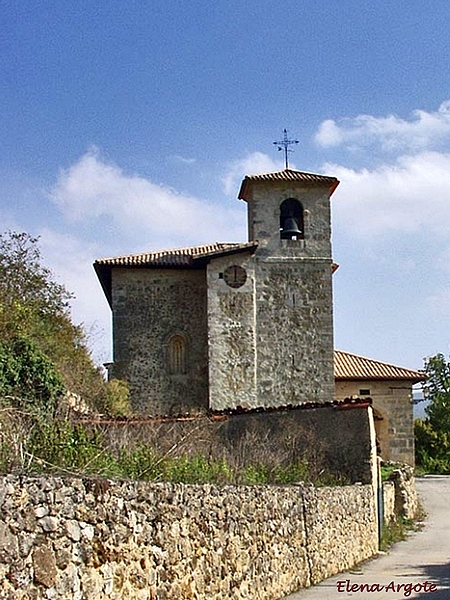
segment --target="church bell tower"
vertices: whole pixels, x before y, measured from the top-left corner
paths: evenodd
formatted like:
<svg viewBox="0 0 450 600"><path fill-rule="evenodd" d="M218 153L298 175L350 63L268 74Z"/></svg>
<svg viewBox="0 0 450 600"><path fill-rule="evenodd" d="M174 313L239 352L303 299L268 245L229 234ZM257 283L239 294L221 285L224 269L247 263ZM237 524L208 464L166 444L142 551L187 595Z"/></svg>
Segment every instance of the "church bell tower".
<svg viewBox="0 0 450 600"><path fill-rule="evenodd" d="M339 182L336 178L287 169L277 172L244 177L238 197L248 204L248 241L258 244L253 256L254 272L256 395L260 406L276 406L297 405L308 402L328 402L334 398L332 272L330 199Z"/></svg>

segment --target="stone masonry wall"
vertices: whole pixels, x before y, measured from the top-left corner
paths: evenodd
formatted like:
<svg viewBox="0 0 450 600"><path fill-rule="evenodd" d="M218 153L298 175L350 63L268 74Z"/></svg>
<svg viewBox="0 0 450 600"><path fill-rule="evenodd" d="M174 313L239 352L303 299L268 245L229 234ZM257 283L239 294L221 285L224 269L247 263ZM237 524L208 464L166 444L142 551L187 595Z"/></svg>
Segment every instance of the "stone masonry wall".
<svg viewBox="0 0 450 600"><path fill-rule="evenodd" d="M252 196L249 202L249 240L257 239L259 243L255 256L256 331L258 399L260 406L278 406L308 402L328 402L334 397L332 267L330 209L330 194L327 186L311 186L285 181L275 182L262 182L252 183ZM302 240L280 240L280 205L290 197L301 203L304 213L304 230Z"/></svg>
<svg viewBox="0 0 450 600"><path fill-rule="evenodd" d="M237 487L195 486L83 479L41 478L7 476L0 479L0 598L18 600L42 598L76 600L95 598L99 600L168 600L277 599L374 555L377 550L377 528L372 486L359 485L337 488L247 486Z"/></svg>
<svg viewBox="0 0 450 600"><path fill-rule="evenodd" d="M331 259L315 260L302 257L273 257L257 258L243 255L215 259L208 267L208 295L210 408L214 410L298 405L307 402L327 402L334 398L332 294L331 281ZM245 266L247 277L245 284L237 288L228 287L220 276L228 265Z"/></svg>
<svg viewBox="0 0 450 600"><path fill-rule="evenodd" d="M376 527L375 502L370 503L371 509L367 510L370 495L373 501L373 489L368 486L361 486L355 485L352 494L345 493L346 488L316 488L311 487L304 490L305 513L305 529L307 537L307 546L310 569L311 584L315 584L336 573L348 569L348 565L354 565L364 560L364 556L369 546L372 555L376 553L378 548L378 534L373 534ZM350 540L363 540L364 548L358 548L357 544L353 544ZM332 526L330 529L330 521L324 515L332 516ZM368 547L367 534L370 530L370 542ZM358 514L360 518L353 518Z"/></svg>
<svg viewBox="0 0 450 600"><path fill-rule="evenodd" d="M297 405L307 402L327 402L334 398L333 341L331 259L315 260L296 258L273 258L257 259L256 272L257 347L258 353L258 397L260 406Z"/></svg>
<svg viewBox="0 0 450 600"><path fill-rule="evenodd" d="M385 481L383 484L383 516L385 525L389 525L395 521L397 516L395 512L395 484L391 481Z"/></svg>
<svg viewBox="0 0 450 600"><path fill-rule="evenodd" d="M419 503L416 491L414 473L413 468L407 465L405 465L393 471L390 476L390 480L394 482L395 490L395 514L406 519L411 520L417 516L419 507Z"/></svg>
<svg viewBox="0 0 450 600"><path fill-rule="evenodd" d="M282 257L291 256L300 256L312 258L331 258L331 226L330 195L328 186L305 186L298 182L260 182L252 183L252 197L249 201L248 224L249 241L258 240L259 248L263 248L263 254ZM283 201L289 198L293 198L300 202L304 211L304 239L293 242L289 240L280 240L280 207Z"/></svg>
<svg viewBox="0 0 450 600"><path fill-rule="evenodd" d="M220 410L238 407L249 408L258 406L256 383L256 342L255 299L254 288L255 282L254 263L250 254L242 254L217 258L211 261L207 268L208 296L209 399L210 410ZM246 269L246 281L241 287L229 287L222 276L226 268L235 265Z"/></svg>
<svg viewBox="0 0 450 600"><path fill-rule="evenodd" d="M159 415L205 411L208 407L208 356L206 302L206 276L204 270L162 269L117 269L112 271L112 296L114 335L114 360L112 376L125 379L129 382L133 409L144 414ZM185 341L185 368L183 373L170 373L168 348L171 336L180 335Z"/></svg>
<svg viewBox="0 0 450 600"><path fill-rule="evenodd" d="M416 490L413 468L407 465L401 465L390 474L389 480L383 483L383 501L384 523L389 524L399 518L410 520L414 520L419 515L419 501Z"/></svg>

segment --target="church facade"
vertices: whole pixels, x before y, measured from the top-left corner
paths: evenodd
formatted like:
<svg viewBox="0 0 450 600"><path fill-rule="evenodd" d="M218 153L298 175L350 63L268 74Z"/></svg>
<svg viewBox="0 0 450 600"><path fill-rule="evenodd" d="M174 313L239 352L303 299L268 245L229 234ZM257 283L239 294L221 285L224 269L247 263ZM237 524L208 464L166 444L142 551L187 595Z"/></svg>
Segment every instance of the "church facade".
<svg viewBox="0 0 450 600"><path fill-rule="evenodd" d="M94 266L112 310L114 359L109 368L110 376L125 379L129 382L133 408L145 414L158 415L269 407L273 408L313 402L328 402L334 398L331 229L330 216L330 199L339 182L336 178L286 169L279 172L244 177L238 197L248 206L248 242L239 244L222 243L97 260Z"/></svg>

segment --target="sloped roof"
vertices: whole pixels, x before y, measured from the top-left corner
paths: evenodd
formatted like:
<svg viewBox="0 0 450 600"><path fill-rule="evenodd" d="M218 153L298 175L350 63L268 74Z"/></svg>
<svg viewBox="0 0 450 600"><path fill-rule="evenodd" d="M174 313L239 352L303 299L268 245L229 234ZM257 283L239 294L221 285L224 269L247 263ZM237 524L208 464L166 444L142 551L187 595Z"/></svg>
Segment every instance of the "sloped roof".
<svg viewBox="0 0 450 600"><path fill-rule="evenodd" d="M305 185L312 186L322 185L330 187L330 195L333 193L339 184L339 180L337 178L298 171L290 169L276 172L252 175L247 175L242 182L238 197L240 199L248 201L250 197L250 188L253 183L264 182L299 182Z"/></svg>
<svg viewBox="0 0 450 600"><path fill-rule="evenodd" d="M197 259L214 257L214 256L257 249L257 242L243 243L217 243L181 248L171 249L145 253L140 253L108 258L102 258L95 261L94 265L128 266L133 267L137 266L156 267L178 267L183 265L190 266Z"/></svg>
<svg viewBox="0 0 450 600"><path fill-rule="evenodd" d="M142 253L97 259L94 263L94 268L110 305L111 303L111 271L112 267L149 268L198 268L204 265L209 259L230 254L256 250L258 243L255 241L246 243L213 243L204 245Z"/></svg>
<svg viewBox="0 0 450 600"><path fill-rule="evenodd" d="M407 380L415 383L426 380L426 375L422 372L401 367L338 350L334 350L334 368L335 380Z"/></svg>

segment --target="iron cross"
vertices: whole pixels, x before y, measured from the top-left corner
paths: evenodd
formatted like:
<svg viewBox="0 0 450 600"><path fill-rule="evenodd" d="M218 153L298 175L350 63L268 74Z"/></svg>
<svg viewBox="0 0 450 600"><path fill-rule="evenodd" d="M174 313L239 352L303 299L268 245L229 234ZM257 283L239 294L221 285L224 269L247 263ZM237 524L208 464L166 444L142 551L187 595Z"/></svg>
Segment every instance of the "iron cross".
<svg viewBox="0 0 450 600"><path fill-rule="evenodd" d="M273 142L273 144L278 146L278 150L281 151L284 149L285 159L285 167L286 171L289 167L288 166L288 152L293 152L293 150L289 149L289 146L293 144L297 144L300 142L297 140L288 139L287 131L285 128L283 131L284 136L282 141L277 141Z"/></svg>

